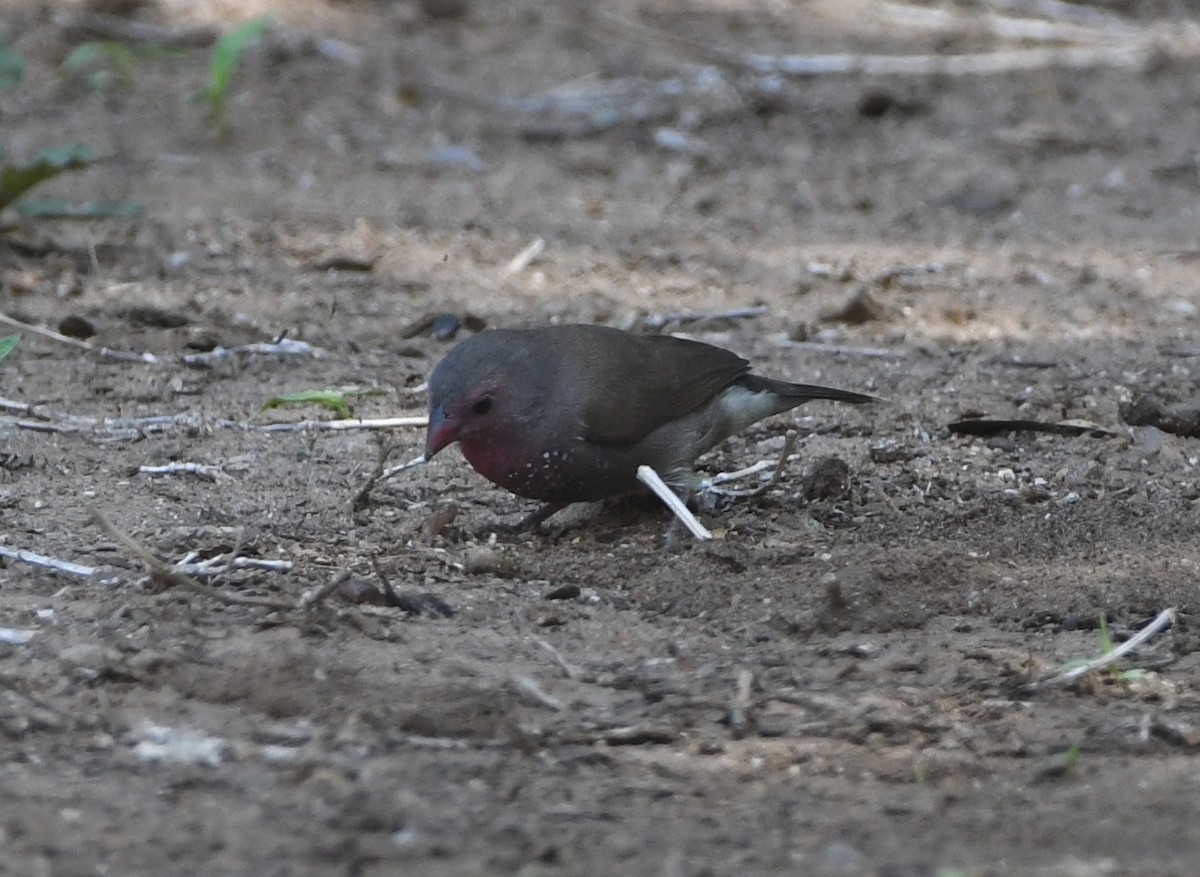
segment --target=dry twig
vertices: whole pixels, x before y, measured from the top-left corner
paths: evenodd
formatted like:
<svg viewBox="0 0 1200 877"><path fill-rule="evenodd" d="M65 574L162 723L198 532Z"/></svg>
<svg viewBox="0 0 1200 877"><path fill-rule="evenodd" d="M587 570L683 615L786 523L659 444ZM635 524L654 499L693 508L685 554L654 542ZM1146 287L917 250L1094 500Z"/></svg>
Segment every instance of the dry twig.
<svg viewBox="0 0 1200 877"><path fill-rule="evenodd" d="M1096 670L1110 666L1120 658L1138 648L1158 633L1175 623L1178 611L1173 607L1162 611L1145 627L1129 639L1105 654L1073 667L1066 671L1032 684L1035 688L1074 681Z"/></svg>
<svg viewBox="0 0 1200 877"><path fill-rule="evenodd" d="M211 587L187 575L176 570L154 555L146 548L118 528L97 508L91 508L90 513L93 521L111 538L146 565L155 579L167 585L176 585L201 596L226 604L254 606L279 610L291 610L299 607L295 602L228 593Z"/></svg>
<svg viewBox="0 0 1200 877"><path fill-rule="evenodd" d="M532 677L521 675L512 677L512 681L517 690L535 703L557 712L566 710L566 704L543 689Z"/></svg>
<svg viewBox="0 0 1200 877"><path fill-rule="evenodd" d="M22 549L16 549L0 545L0 557L6 558L37 566L48 568L71 575L83 577L90 577L95 574L96 568L64 560L57 559Z"/></svg>
<svg viewBox="0 0 1200 877"><path fill-rule="evenodd" d="M576 667L565 659L555 647L547 641L541 638L535 638L534 641L537 645L547 651L558 666L562 671L565 677L573 681L580 681L583 677L582 672Z"/></svg>
<svg viewBox="0 0 1200 877"><path fill-rule="evenodd" d="M138 469L138 473L153 477L157 477L190 474L211 481L216 481L222 478L229 479L230 477L218 466L189 462L180 461L158 466L141 465Z"/></svg>
<svg viewBox="0 0 1200 877"><path fill-rule="evenodd" d="M19 328L24 332L58 342L82 350L120 361L154 364L160 361L155 355L147 352L124 351L93 344L87 341L73 338L45 328L16 319L0 312L0 322Z"/></svg>

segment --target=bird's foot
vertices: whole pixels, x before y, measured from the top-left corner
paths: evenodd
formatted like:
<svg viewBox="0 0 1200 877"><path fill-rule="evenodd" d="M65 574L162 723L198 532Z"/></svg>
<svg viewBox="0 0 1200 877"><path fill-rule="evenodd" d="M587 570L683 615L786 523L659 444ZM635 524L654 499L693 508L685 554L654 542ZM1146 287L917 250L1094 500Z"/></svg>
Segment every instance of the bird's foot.
<svg viewBox="0 0 1200 877"><path fill-rule="evenodd" d="M778 483L786 463L794 449L797 437L795 430L789 430L785 437L784 446L777 461L764 460L745 468L728 473L719 473L708 479L701 481L697 488L697 493L718 496L743 497L757 497L771 489ZM745 490L722 489L719 485L756 475L767 470L773 470L770 478L756 488Z"/></svg>
<svg viewBox="0 0 1200 877"><path fill-rule="evenodd" d="M705 495L741 497L758 495L765 490L768 485L764 484L752 489L730 489L719 486L735 481L747 478L770 469L776 464L770 461L761 461L753 465L733 472L724 472L718 473L710 478L703 479L697 486L696 493Z"/></svg>

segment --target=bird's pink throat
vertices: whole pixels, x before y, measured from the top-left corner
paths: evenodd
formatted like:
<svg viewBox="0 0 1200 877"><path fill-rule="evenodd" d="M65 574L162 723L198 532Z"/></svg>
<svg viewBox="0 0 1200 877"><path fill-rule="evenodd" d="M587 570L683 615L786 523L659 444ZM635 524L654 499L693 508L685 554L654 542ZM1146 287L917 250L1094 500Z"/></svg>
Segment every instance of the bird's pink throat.
<svg viewBox="0 0 1200 877"><path fill-rule="evenodd" d="M498 444L494 437L490 439L478 436L468 436L458 442L464 457L476 471L495 484L502 484L509 471L513 456L510 449Z"/></svg>

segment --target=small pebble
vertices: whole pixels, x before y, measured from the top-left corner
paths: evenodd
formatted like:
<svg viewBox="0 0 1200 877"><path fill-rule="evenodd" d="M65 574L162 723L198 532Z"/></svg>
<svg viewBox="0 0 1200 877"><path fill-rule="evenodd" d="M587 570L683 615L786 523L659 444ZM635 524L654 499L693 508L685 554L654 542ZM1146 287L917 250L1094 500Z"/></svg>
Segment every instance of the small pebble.
<svg viewBox="0 0 1200 877"><path fill-rule="evenodd" d="M510 578L516 574L516 564L513 559L494 549L483 547L477 547L468 551L464 560L464 569L467 573L476 575L483 574L490 574L505 578Z"/></svg>

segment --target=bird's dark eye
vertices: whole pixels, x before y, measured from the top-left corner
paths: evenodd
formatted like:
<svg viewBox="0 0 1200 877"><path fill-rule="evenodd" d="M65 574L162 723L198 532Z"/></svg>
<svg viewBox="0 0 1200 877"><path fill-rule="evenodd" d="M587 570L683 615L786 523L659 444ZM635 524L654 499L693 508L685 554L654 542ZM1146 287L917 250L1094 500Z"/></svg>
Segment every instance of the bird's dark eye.
<svg viewBox="0 0 1200 877"><path fill-rule="evenodd" d="M486 396L474 403L472 410L474 414L481 415L485 415L491 410L493 403L492 397Z"/></svg>

